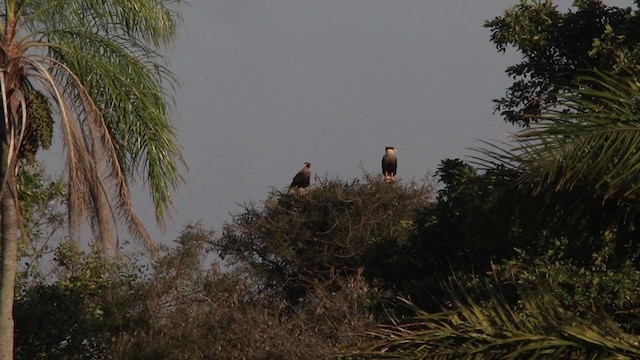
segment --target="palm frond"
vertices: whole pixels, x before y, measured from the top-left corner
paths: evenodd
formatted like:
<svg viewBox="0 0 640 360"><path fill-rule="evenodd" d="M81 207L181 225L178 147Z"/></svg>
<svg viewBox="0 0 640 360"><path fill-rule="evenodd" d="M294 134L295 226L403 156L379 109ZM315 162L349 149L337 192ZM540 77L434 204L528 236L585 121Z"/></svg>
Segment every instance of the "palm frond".
<svg viewBox="0 0 640 360"><path fill-rule="evenodd" d="M42 29L83 29L106 37L113 36L122 36L132 39L140 39L156 47L171 43L175 39L177 26L181 19L180 13L176 10L183 0L158 0L154 1L140 0L110 0L106 1L98 0L32 0L23 2L20 12L25 24L29 26L32 31Z"/></svg>
<svg viewBox="0 0 640 360"><path fill-rule="evenodd" d="M164 210L171 206L170 190L176 188L183 180L179 166L184 164L181 152L174 129L168 121L169 105L166 99L170 98L164 87L166 83L172 83L174 79L168 70L158 63L158 54L140 44L140 55L124 51L121 44L92 34L62 31L48 35L57 38L56 43L65 43L64 47L54 47L53 56L63 62L76 74L99 109L113 138L118 140L118 158L128 176L135 175L134 170L142 170L156 209L156 218L161 223L164 217Z"/></svg>
<svg viewBox="0 0 640 360"><path fill-rule="evenodd" d="M454 296L453 310L436 313L427 313L418 309L411 323L383 326L370 333L373 338L371 348L356 350L351 357L433 359L532 359L537 358L570 359L587 359L604 358L631 359L640 356L639 338L623 332L607 317L593 314L587 317L579 317L564 309L550 295L525 292L521 300L522 311L516 313L499 294L493 294L486 302L478 303L466 295Z"/></svg>
<svg viewBox="0 0 640 360"><path fill-rule="evenodd" d="M555 190L571 190L577 185L593 187L595 192L603 195L603 200L614 199L619 201L635 199L640 195L640 119L637 115L640 110L640 89L635 77L609 75L595 71L592 75L579 78L579 88L559 95L559 103L556 107L547 109L541 116L539 122L514 134L514 143L479 150L482 156L475 159L481 163L486 161L490 165L497 162L506 163L522 171L520 182L537 184L538 189L550 186Z"/></svg>

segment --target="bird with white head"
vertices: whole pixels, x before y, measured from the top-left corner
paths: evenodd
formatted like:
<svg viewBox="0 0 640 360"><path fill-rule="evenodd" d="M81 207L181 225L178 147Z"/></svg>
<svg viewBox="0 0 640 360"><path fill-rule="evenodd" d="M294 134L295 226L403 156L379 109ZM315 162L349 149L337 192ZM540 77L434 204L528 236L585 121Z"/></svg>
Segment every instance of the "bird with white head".
<svg viewBox="0 0 640 360"><path fill-rule="evenodd" d="M382 159L382 170L385 181L390 182L395 182L395 177L397 170L397 155L396 157L397 150L395 147L389 146L385 148L385 154Z"/></svg>
<svg viewBox="0 0 640 360"><path fill-rule="evenodd" d="M288 193L295 189L298 189L300 195L305 195L305 189L310 185L311 171L311 165L309 162L305 162L303 167L294 177L290 185L289 186Z"/></svg>

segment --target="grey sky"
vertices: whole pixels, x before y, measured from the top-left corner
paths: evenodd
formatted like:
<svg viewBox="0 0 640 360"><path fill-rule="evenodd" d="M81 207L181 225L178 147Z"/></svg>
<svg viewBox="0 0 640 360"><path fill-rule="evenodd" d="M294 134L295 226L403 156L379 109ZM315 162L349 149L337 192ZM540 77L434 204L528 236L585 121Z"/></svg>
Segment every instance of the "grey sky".
<svg viewBox="0 0 640 360"><path fill-rule="evenodd" d="M230 220L229 212L240 212L239 203L263 200L271 187L285 188L305 161L310 161L316 174L352 178L361 176L360 163L370 172L378 172L385 145L398 147L398 176L403 179L422 176L428 171L433 171L441 159L469 155L467 148L480 145L475 139L501 139L512 129L493 113L492 99L501 96L509 82L503 71L520 58L516 53L498 54L489 40L489 32L482 24L519 0L191 0L190 6L184 9L184 21L179 38L170 54L171 66L182 84L176 93L177 109L176 123L190 170L186 176L187 182L175 195L175 210L165 235L160 235L153 220L153 213L146 191L136 190L134 196L139 213L154 235L164 242L172 241L187 221L201 219L205 224L219 229L223 222ZM631 5L630 1L604 1L608 4ZM569 0L557 2L567 7Z"/></svg>

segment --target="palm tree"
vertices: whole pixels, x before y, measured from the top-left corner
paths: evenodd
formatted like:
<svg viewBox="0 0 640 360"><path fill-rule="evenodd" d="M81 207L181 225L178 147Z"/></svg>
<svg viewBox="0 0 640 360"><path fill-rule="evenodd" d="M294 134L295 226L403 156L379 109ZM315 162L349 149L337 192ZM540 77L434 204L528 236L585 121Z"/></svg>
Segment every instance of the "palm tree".
<svg viewBox="0 0 640 360"><path fill-rule="evenodd" d="M133 209L127 184L133 176L142 173L155 207L157 220L162 225L165 212L171 203L170 190L181 182L180 166L184 164L176 136L169 120L170 104L168 94L176 83L172 73L168 70L160 49L174 40L180 16L177 8L182 0L5 0L0 3L0 90L3 119L0 123L1 155L0 169L2 209L2 238L0 302L0 360L13 359L13 326L12 313L16 270L18 233L20 216L16 185L16 174L19 166L18 155L33 116L26 95L36 93L41 94L56 116L66 153L69 202L69 222L71 238L76 238L82 222L88 220L97 237L105 247L112 243L114 226L122 220L127 224L129 232L153 251L154 244Z"/></svg>

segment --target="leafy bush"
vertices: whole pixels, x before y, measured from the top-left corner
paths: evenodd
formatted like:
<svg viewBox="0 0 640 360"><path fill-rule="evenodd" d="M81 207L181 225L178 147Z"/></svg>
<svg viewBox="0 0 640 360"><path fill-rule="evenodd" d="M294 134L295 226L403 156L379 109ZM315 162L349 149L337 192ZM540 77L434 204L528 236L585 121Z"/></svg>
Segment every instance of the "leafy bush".
<svg viewBox="0 0 640 360"><path fill-rule="evenodd" d="M433 185L426 181L422 183L387 183L376 177L365 175L364 179L347 182L337 179L322 179L303 196L283 194L273 191L261 207L255 204L245 205L243 212L235 216L233 221L225 226L221 237L212 242L212 246L229 264L249 273L258 280L264 296L282 300L291 305L304 302L308 295L320 288L330 293L340 291L344 285L344 281L362 273L372 284L381 283L389 284L397 272L398 261L404 259L394 250L402 246L415 231L414 220L416 212L432 202Z"/></svg>

